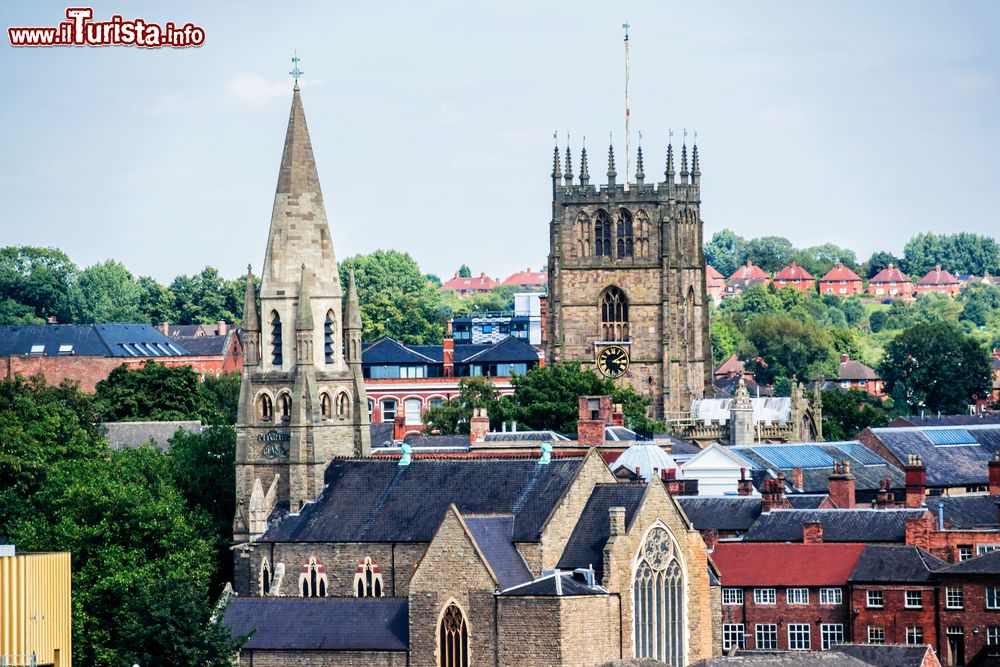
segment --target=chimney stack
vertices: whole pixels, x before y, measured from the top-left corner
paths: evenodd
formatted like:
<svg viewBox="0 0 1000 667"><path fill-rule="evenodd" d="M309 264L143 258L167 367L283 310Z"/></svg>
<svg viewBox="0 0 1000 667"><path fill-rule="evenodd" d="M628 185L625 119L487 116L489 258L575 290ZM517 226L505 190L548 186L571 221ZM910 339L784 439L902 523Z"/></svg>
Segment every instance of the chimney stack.
<svg viewBox="0 0 1000 667"><path fill-rule="evenodd" d="M579 398L578 409L578 444L582 446L599 446L605 444L605 426L611 424L613 408L610 396L584 396Z"/></svg>
<svg viewBox="0 0 1000 667"><path fill-rule="evenodd" d="M880 481L880 489L877 491L875 499L875 504L877 508L884 509L890 507L894 501L894 497L891 488L891 480L887 478Z"/></svg>
<svg viewBox="0 0 1000 667"><path fill-rule="evenodd" d="M794 488L800 491L804 491L804 482L803 469L800 467L794 467L791 471L791 483Z"/></svg>
<svg viewBox="0 0 1000 667"><path fill-rule="evenodd" d="M806 521L802 523L803 529L803 544L819 544L823 542L823 528L821 522L817 521Z"/></svg>
<svg viewBox="0 0 1000 667"><path fill-rule="evenodd" d="M752 479L747 474L746 468L741 468L740 475L737 485L738 495L743 496L750 496L753 492L753 488Z"/></svg>
<svg viewBox="0 0 1000 667"><path fill-rule="evenodd" d="M923 506L925 501L926 489L926 470L919 455L909 454L906 466L904 467L905 475L905 505L909 508L917 508ZM991 460L991 476L993 469Z"/></svg>
<svg viewBox="0 0 1000 667"><path fill-rule="evenodd" d="M489 433L490 424L488 414L486 408L476 408L470 421L470 445L474 445L483 443L487 434Z"/></svg>
<svg viewBox="0 0 1000 667"><path fill-rule="evenodd" d="M625 534L625 521L626 511L625 507L617 506L609 507L610 533L611 537Z"/></svg>
<svg viewBox="0 0 1000 667"><path fill-rule="evenodd" d="M990 495L996 495L1000 494L1000 452L996 452L992 460L990 460L988 464L989 486L989 491Z"/></svg>
<svg viewBox="0 0 1000 667"><path fill-rule="evenodd" d="M162 335L169 337L169 322L161 322L157 327Z"/></svg>
<svg viewBox="0 0 1000 667"><path fill-rule="evenodd" d="M217 323L217 327L216 336L227 336L228 330L227 323L223 320L219 320Z"/></svg>
<svg viewBox="0 0 1000 667"><path fill-rule="evenodd" d="M779 474L778 478L765 480L761 503L761 512L768 512L774 509L785 509L790 508L790 505L785 497L785 480L783 475Z"/></svg>
<svg viewBox="0 0 1000 667"><path fill-rule="evenodd" d="M854 476L850 472L850 461L835 461L834 466L834 472L828 477L828 493L834 503L841 509L852 509L855 505L855 498L856 484Z"/></svg>
<svg viewBox="0 0 1000 667"><path fill-rule="evenodd" d="M454 339L450 334L443 339L443 377L454 377Z"/></svg>

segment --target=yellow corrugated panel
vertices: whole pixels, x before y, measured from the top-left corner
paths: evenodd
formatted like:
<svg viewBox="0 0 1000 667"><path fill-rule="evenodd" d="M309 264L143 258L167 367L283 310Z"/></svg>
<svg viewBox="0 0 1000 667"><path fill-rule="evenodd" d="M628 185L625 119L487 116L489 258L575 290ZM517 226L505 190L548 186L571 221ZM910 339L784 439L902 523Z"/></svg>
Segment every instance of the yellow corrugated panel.
<svg viewBox="0 0 1000 667"><path fill-rule="evenodd" d="M39 665L56 665L63 667L71 666L71 576L70 553L49 553L26 554L0 558L0 656L12 665L28 664L29 657L33 652Z"/></svg>

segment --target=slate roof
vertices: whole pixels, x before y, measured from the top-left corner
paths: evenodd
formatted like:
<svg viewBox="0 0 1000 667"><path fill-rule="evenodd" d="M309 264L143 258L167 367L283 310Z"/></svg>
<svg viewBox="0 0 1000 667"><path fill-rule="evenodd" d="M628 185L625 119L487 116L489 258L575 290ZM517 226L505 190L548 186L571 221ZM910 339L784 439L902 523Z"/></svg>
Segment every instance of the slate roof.
<svg viewBox="0 0 1000 667"><path fill-rule="evenodd" d="M145 445L151 440L163 451L169 451L169 440L180 430L190 433L201 433L203 429L202 423L198 421L145 421L143 422L104 422L100 424L104 429L110 446L116 450L126 447L137 447Z"/></svg>
<svg viewBox="0 0 1000 667"><path fill-rule="evenodd" d="M469 449L470 443L469 435L433 435L411 434L404 437L404 441L416 450L420 449L439 448L452 448Z"/></svg>
<svg viewBox="0 0 1000 667"><path fill-rule="evenodd" d="M607 595L609 591L599 586L589 586L583 579L571 572L560 572L540 577L528 583L500 592L505 596L571 596L594 595Z"/></svg>
<svg viewBox="0 0 1000 667"><path fill-rule="evenodd" d="M549 441L567 441L570 439L553 431L503 431L499 432L489 432L484 437L484 442L529 442L533 443Z"/></svg>
<svg viewBox="0 0 1000 667"><path fill-rule="evenodd" d="M910 282L910 280L902 271L890 264L888 267L883 269L870 279L870 284L887 283L894 282L898 283L903 282Z"/></svg>
<svg viewBox="0 0 1000 667"><path fill-rule="evenodd" d="M381 423L374 423L370 424L370 439L372 447L379 447L390 443L391 445L394 427L393 423L389 422L383 422Z"/></svg>
<svg viewBox="0 0 1000 667"><path fill-rule="evenodd" d="M839 263L829 271L821 278L821 282L834 282L847 281L852 282L857 281L861 281L861 278L853 271L849 268L844 266L842 263Z"/></svg>
<svg viewBox="0 0 1000 667"><path fill-rule="evenodd" d="M435 363L435 360L423 354L418 353L389 337L384 337L364 348L362 352L362 360L364 364L420 364Z"/></svg>
<svg viewBox="0 0 1000 667"><path fill-rule="evenodd" d="M850 582L900 582L919 583L932 581L935 572L947 566L946 562L915 546L889 545L867 545L850 576Z"/></svg>
<svg viewBox="0 0 1000 667"><path fill-rule="evenodd" d="M986 425L978 424L961 427L950 427L946 426L926 427L874 428L867 430L900 462L906 462L910 454L920 455L926 468L928 486L937 488L982 484L988 483L988 464L995 452L1000 451L1000 425L990 424ZM963 439L971 444L946 444ZM935 441L947 443L943 445L935 445Z"/></svg>
<svg viewBox="0 0 1000 667"><path fill-rule="evenodd" d="M831 651L860 660L875 667L921 667L927 652L932 650L928 645L883 645L861 644L842 644L831 649Z"/></svg>
<svg viewBox="0 0 1000 667"><path fill-rule="evenodd" d="M829 498L829 494L787 494L786 499L793 509L819 509L824 502Z"/></svg>
<svg viewBox="0 0 1000 667"><path fill-rule="evenodd" d="M894 418L889 424L890 428L910 426L918 427L939 426L959 426L1000 424L1000 412L988 412L974 415L963 414L959 415L937 415L915 416L903 416ZM1000 359L993 358L994 364L999 363Z"/></svg>
<svg viewBox="0 0 1000 667"><path fill-rule="evenodd" d="M827 492L834 461L847 460L851 462L851 471L855 478L855 490L871 494L879 489L882 480L889 479L893 488L902 489L905 484L905 474L897 467L887 462L880 456L857 441L821 443L791 443L779 445L756 445L732 447L732 451L752 463L755 469L764 469L784 473L787 483L791 485L792 470L802 468L802 493L813 494Z"/></svg>
<svg viewBox="0 0 1000 667"><path fill-rule="evenodd" d="M363 598L233 597L225 610L224 621L232 630L234 637L254 632L243 648L253 650L389 651L407 651L409 646L408 600L404 598Z"/></svg>
<svg viewBox="0 0 1000 667"><path fill-rule="evenodd" d="M495 516L473 516L463 517L471 535L482 552L498 580L499 588L504 589L524 583L533 578L523 558L512 542L514 519L512 515L497 515Z"/></svg>
<svg viewBox="0 0 1000 667"><path fill-rule="evenodd" d="M619 506L626 508L626 527L630 523L646 488L645 484L613 483L609 484L596 484L579 518L559 560L557 567L568 569L593 567L599 581L603 574L603 549L610 535L610 522L608 510L612 507Z"/></svg>
<svg viewBox="0 0 1000 667"><path fill-rule="evenodd" d="M669 434L654 434L654 441L669 444L670 448L670 454L673 456L679 455L696 454L700 452L701 448L696 444Z"/></svg>
<svg viewBox="0 0 1000 667"><path fill-rule="evenodd" d="M704 659L691 664L690 667L739 667L743 666L752 667L785 667L789 666L800 667L872 667L872 664L853 657L836 653L832 650L813 653L801 651L777 652L762 652L754 651L738 654L734 656L720 656Z"/></svg>
<svg viewBox="0 0 1000 667"><path fill-rule="evenodd" d="M872 368L858 361L849 359L839 364L838 379L843 380L873 380L879 378Z"/></svg>
<svg viewBox="0 0 1000 667"><path fill-rule="evenodd" d="M751 542L802 542L802 522L819 521L822 525L824 542L862 542L866 543L903 542L905 538L905 522L907 518L920 516L924 513L924 509L853 509L849 510L835 509L791 510L775 510L762 514L744 536L744 540Z"/></svg>
<svg viewBox="0 0 1000 667"><path fill-rule="evenodd" d="M204 336L184 337L174 338L175 342L178 342L185 347L192 356L220 356L224 355L229 336Z"/></svg>
<svg viewBox="0 0 1000 667"><path fill-rule="evenodd" d="M494 344L482 346L476 345L465 345L457 346L455 350L455 363L474 363L479 364L492 363L537 362L539 358L537 350L525 340L512 336L508 336ZM480 347L484 348L480 350L471 349Z"/></svg>
<svg viewBox="0 0 1000 667"><path fill-rule="evenodd" d="M514 541L537 542L541 527L583 463L581 458L556 458L546 465L539 465L535 459L449 459L414 459L409 465L400 466L396 460L362 459L334 459L327 468L325 478L326 487L317 500L306 505L298 515L291 515L259 539L263 542L430 542L449 506L454 503L463 515L512 514Z"/></svg>
<svg viewBox="0 0 1000 667"><path fill-rule="evenodd" d="M713 386L715 390L715 397L718 399L733 397L740 378L737 374L726 377L715 377L713 380ZM770 396L770 392L765 387L759 386L754 380L744 380L746 386L748 391L753 398L760 394L761 398Z"/></svg>
<svg viewBox="0 0 1000 667"><path fill-rule="evenodd" d="M750 528L761 514L761 498L757 496L677 496L676 500L697 530L716 529L720 531L732 531L745 532Z"/></svg>
<svg viewBox="0 0 1000 667"><path fill-rule="evenodd" d="M940 575L1000 575L1000 551L995 551L943 568L937 573Z"/></svg>
<svg viewBox="0 0 1000 667"><path fill-rule="evenodd" d="M943 508L943 517L946 528L955 529L970 529L980 527L998 528L998 513L1000 500L996 496L972 495L962 496L929 496L924 500L927 507L937 518L939 506Z"/></svg>
<svg viewBox="0 0 1000 667"><path fill-rule="evenodd" d="M154 327L144 324L114 323L110 324L78 324L12 325L0 326L0 356L21 355L31 354L33 346L44 346L39 356L66 356L68 352L59 353L60 346L71 346L69 353L75 356L120 357L124 358L143 357L166 357L189 356L189 352L183 343L171 340Z"/></svg>
<svg viewBox="0 0 1000 667"><path fill-rule="evenodd" d="M362 347L362 362L366 365L394 365L417 364L443 365L443 345L405 345L391 338L386 337ZM500 363L535 362L539 359L537 350L522 338L508 336L498 342L491 344L465 344L455 346L453 360L455 364L477 364Z"/></svg>
<svg viewBox="0 0 1000 667"><path fill-rule="evenodd" d="M710 557L719 570L723 586L842 586L846 584L866 546L862 544L791 544L719 542Z"/></svg>

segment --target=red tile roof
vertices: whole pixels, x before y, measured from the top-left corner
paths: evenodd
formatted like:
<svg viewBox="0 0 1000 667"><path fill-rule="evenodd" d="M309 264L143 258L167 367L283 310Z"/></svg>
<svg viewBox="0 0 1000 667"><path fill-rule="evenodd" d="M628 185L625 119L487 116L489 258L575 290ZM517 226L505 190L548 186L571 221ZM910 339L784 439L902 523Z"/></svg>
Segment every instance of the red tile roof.
<svg viewBox="0 0 1000 667"><path fill-rule="evenodd" d="M744 280L757 279L770 280L770 276L759 267L752 264L752 261L748 260L745 265L739 268L730 276L729 280Z"/></svg>
<svg viewBox="0 0 1000 667"><path fill-rule="evenodd" d="M937 265L934 270L927 273L917 284L922 285L942 285L946 284L951 285L959 282L950 272L942 269L940 265Z"/></svg>
<svg viewBox="0 0 1000 667"><path fill-rule="evenodd" d="M733 354L719 366L715 370L715 375L743 375L746 371L744 362L740 360L736 354Z"/></svg>
<svg viewBox="0 0 1000 667"><path fill-rule="evenodd" d="M861 278L854 272L850 269L846 267L841 263L837 263L839 264L821 278L822 282L856 281L860 282Z"/></svg>
<svg viewBox="0 0 1000 667"><path fill-rule="evenodd" d="M708 264L706 267L706 281L711 281L715 280L720 281L724 281L725 279L723 275L716 269L712 265Z"/></svg>
<svg viewBox="0 0 1000 667"><path fill-rule="evenodd" d="M532 271L529 267L524 270L513 274L503 281L503 285L522 286L528 286L545 285L547 282L547 273L544 271Z"/></svg>
<svg viewBox="0 0 1000 667"><path fill-rule="evenodd" d="M889 266L876 274L870 281L870 283L909 282L909 279L903 272L889 264Z"/></svg>
<svg viewBox="0 0 1000 667"><path fill-rule="evenodd" d="M837 543L807 544L781 543L732 543L722 542L717 544L711 558L719 569L723 586L845 586L864 549L865 544Z"/></svg>
<svg viewBox="0 0 1000 667"><path fill-rule="evenodd" d="M785 267L775 275L775 280L779 281L783 280L788 281L794 281L813 280L814 278L810 273L803 268L799 266L793 261L790 265Z"/></svg>
<svg viewBox="0 0 1000 667"><path fill-rule="evenodd" d="M459 277L457 272L454 277L443 284L440 289L443 290L468 291L487 291L491 290L497 286L498 282L482 273L479 277L471 277L467 278Z"/></svg>

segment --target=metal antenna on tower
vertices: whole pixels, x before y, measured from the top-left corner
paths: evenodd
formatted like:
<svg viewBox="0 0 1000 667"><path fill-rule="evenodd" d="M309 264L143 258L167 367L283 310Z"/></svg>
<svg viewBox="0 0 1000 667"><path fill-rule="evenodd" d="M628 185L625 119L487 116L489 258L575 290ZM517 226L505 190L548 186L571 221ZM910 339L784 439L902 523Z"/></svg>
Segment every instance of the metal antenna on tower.
<svg viewBox="0 0 1000 667"><path fill-rule="evenodd" d="M629 182L631 170L630 165L630 113L629 90L629 32L630 25L627 21L621 25L625 32L624 39L625 61L625 143L626 165L626 175L625 182L627 190Z"/></svg>

